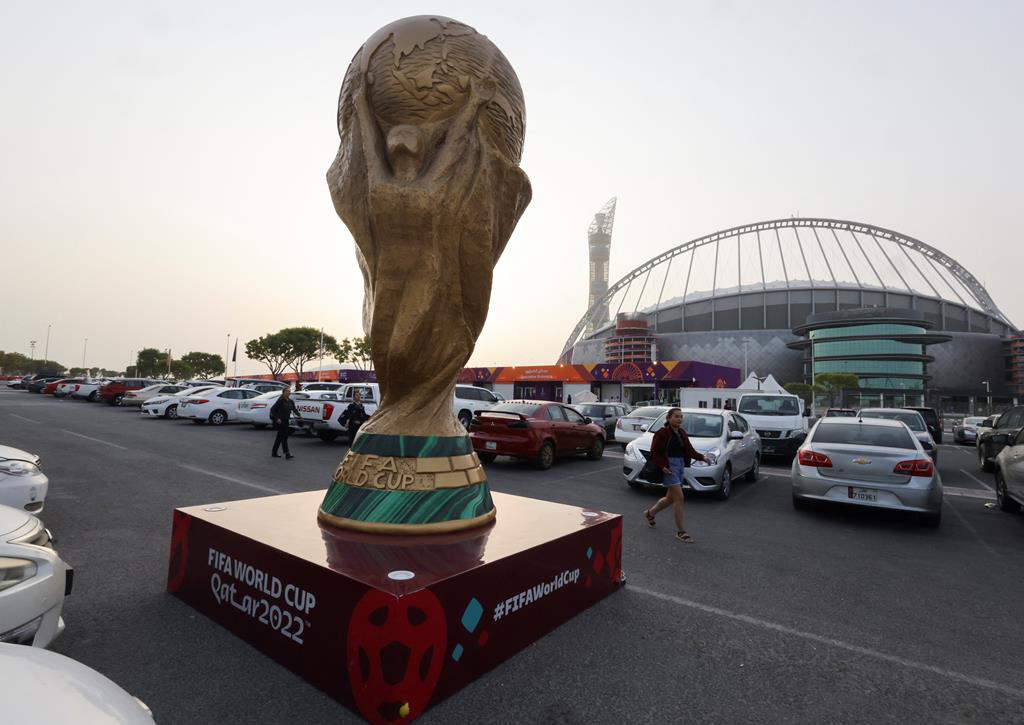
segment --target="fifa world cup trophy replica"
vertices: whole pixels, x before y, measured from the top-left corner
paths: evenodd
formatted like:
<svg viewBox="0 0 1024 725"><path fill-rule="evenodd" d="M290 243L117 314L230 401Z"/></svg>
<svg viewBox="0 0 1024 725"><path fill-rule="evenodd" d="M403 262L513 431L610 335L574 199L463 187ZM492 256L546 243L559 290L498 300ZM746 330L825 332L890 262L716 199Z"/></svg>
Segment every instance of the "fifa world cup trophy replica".
<svg viewBox="0 0 1024 725"><path fill-rule="evenodd" d="M465 430L453 413L453 393L458 374L468 361L487 316L494 267L531 196L529 180L519 166L524 139L525 108L521 86L509 62L493 43L469 26L444 17L418 15L382 27L356 53L344 77L338 108L340 147L327 177L335 209L354 237L365 290L363 319L381 392L380 407L360 431L337 470L318 512L322 522L339 527L391 534L444 532L481 526L496 516L486 477Z"/></svg>

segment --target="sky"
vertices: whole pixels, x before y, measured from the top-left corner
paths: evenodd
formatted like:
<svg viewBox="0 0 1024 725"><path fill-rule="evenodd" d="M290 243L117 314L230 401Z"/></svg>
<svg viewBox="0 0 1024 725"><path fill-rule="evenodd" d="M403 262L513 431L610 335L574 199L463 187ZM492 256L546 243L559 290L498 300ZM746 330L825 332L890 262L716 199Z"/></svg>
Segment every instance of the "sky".
<svg viewBox="0 0 1024 725"><path fill-rule="evenodd" d="M3 3L0 7L0 87L5 95L0 121L0 349L41 355L50 325L49 357L69 365L87 365L123 369L140 347L224 353L228 337L240 339L239 374L264 371L243 356L244 341L290 325L321 327L338 338L361 335L362 284L350 235L333 210L324 176L337 150L336 101L350 57L378 27L404 16L431 13L453 17L483 32L503 51L519 75L528 108L523 168L532 180L533 198L496 268L489 317L470 363L482 366L553 363L586 305L588 285L586 230L594 213L613 195L619 199L612 242L611 281L672 246L729 226L796 215L851 219L896 230L939 248L962 263L983 283L1011 322L1024 326L1024 297L1018 291L1024 253L1016 227L1024 154L1024 53L1019 44L1024 2L531 2L148 2Z"/></svg>

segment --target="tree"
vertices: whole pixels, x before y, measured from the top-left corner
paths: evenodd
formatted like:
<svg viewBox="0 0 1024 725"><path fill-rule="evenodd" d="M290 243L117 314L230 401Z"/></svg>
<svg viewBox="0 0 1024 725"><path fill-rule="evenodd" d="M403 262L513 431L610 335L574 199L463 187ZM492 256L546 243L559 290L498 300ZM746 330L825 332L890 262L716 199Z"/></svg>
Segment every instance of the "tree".
<svg viewBox="0 0 1024 725"><path fill-rule="evenodd" d="M301 380L301 378L305 364L320 357L338 346L336 339L332 336L323 334L315 328L309 327L295 327L283 329L276 334L281 336L290 350L290 358L288 364L296 373ZM321 349L321 339L323 344L323 349Z"/></svg>
<svg viewBox="0 0 1024 725"><path fill-rule="evenodd" d="M830 407L835 406L837 398L841 402L844 396L845 390L859 390L859 379L855 374L849 373L820 373L815 376L815 385L822 393L828 397Z"/></svg>
<svg viewBox="0 0 1024 725"><path fill-rule="evenodd" d="M173 360L171 366L171 375L177 380L186 380L195 377L195 371L191 366L181 360Z"/></svg>
<svg viewBox="0 0 1024 725"><path fill-rule="evenodd" d="M135 367L137 371L135 374L145 377L150 377L165 373L167 366L167 356L165 352L155 348L146 348L139 351L137 355Z"/></svg>
<svg viewBox="0 0 1024 725"><path fill-rule="evenodd" d="M192 372L188 377L194 376L202 378L207 378L214 375L220 375L226 373L226 366L222 357L218 354L214 354L202 352L189 352L181 358L178 362L189 368ZM173 368L174 363L172 363L172 372Z"/></svg>
<svg viewBox="0 0 1024 725"><path fill-rule="evenodd" d="M245 345L246 354L250 359L262 362L267 366L275 379L280 375L289 364L291 360L292 351L286 340L279 332L265 335L249 341Z"/></svg>
<svg viewBox="0 0 1024 725"><path fill-rule="evenodd" d="M372 351L370 339L368 335L353 339L353 350L351 362L360 370L372 369Z"/></svg>
<svg viewBox="0 0 1024 725"><path fill-rule="evenodd" d="M69 369L68 374L71 377L80 377L88 374L88 369L80 367L73 367Z"/></svg>
<svg viewBox="0 0 1024 725"><path fill-rule="evenodd" d="M95 378L99 376L101 372L101 368L97 367L90 368L88 373L91 378Z"/></svg>
<svg viewBox="0 0 1024 725"><path fill-rule="evenodd" d="M792 382L782 386L785 390L801 398L805 404L810 405L813 395L820 391L817 387L806 383Z"/></svg>

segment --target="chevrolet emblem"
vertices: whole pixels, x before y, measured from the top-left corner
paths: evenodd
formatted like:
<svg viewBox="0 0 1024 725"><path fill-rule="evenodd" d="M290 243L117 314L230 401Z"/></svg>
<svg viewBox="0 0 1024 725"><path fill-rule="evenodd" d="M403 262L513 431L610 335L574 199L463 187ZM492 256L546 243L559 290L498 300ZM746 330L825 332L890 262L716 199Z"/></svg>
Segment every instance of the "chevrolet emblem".
<svg viewBox="0 0 1024 725"><path fill-rule="evenodd" d="M860 465L866 465L871 463L870 459L863 458L859 458L857 459L853 459L853 463Z"/></svg>

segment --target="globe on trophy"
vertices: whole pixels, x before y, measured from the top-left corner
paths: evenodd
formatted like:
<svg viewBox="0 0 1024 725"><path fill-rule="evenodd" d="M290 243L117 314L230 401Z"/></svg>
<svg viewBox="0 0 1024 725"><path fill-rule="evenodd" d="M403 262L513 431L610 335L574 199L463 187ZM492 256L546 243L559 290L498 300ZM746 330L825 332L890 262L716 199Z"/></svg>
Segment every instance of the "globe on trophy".
<svg viewBox="0 0 1024 725"><path fill-rule="evenodd" d="M484 470L452 408L455 381L471 355L487 316L494 268L531 196L529 179L519 166L525 134L525 107L520 83L509 62L492 42L467 25L438 15L401 19L378 30L357 52L345 73L338 105L339 151L326 176L336 211L353 235L364 284L363 326L371 341L373 362L381 392L380 408L362 428L335 473L317 514L324 524L363 531L394 534L444 532L484 525L496 515Z"/></svg>

